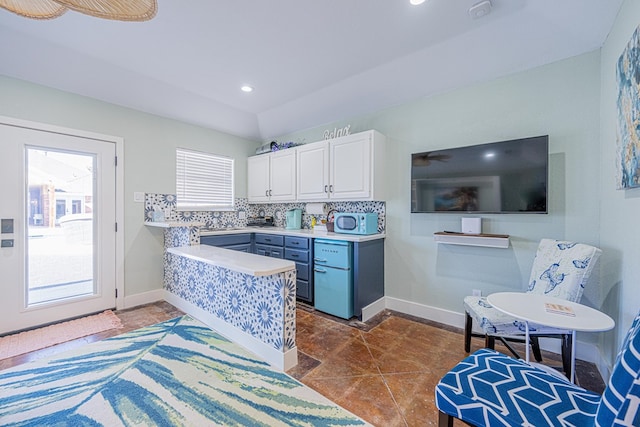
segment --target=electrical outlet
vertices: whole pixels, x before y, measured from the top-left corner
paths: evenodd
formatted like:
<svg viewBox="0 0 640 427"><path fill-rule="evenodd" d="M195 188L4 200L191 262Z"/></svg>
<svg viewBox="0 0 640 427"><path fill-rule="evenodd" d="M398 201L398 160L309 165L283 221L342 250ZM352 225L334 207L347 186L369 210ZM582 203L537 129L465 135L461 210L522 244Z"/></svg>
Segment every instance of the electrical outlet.
<svg viewBox="0 0 640 427"><path fill-rule="evenodd" d="M482 291L478 289L473 289L472 291L472 295L474 296L481 297L482 295Z"/></svg>

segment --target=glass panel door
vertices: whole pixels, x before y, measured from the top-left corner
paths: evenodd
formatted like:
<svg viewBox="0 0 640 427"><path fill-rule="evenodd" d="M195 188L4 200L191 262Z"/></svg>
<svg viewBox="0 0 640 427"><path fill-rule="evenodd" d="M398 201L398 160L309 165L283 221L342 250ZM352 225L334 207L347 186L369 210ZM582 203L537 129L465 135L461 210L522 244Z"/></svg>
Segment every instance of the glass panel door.
<svg viewBox="0 0 640 427"><path fill-rule="evenodd" d="M28 205L27 232L27 307L42 304L95 294L94 267L94 236L93 215L95 155L60 151L31 147L26 147L26 154L28 177L27 201Z"/></svg>
<svg viewBox="0 0 640 427"><path fill-rule="evenodd" d="M0 219L7 224L0 232L3 244L0 248L0 311L2 315L0 334L7 333L114 308L116 304L116 143L79 133L57 129L50 131L22 125L0 123Z"/></svg>

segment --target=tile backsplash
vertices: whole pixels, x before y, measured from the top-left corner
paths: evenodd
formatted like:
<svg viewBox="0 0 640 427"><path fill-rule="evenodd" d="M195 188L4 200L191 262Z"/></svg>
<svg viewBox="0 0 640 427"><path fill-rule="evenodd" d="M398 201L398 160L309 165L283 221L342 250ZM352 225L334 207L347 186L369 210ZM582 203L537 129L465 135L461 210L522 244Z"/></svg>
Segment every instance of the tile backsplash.
<svg viewBox="0 0 640 427"><path fill-rule="evenodd" d="M196 221L204 223L209 227L216 228L245 227L247 223L247 218L259 216L272 216L277 227L284 227L286 211L290 209L299 208L303 210L302 220L303 228L311 228L312 215L305 213L306 203L283 203L261 204L249 204L247 198L235 198L235 211L177 211L176 206L176 196L172 194L164 194L146 193L145 198L144 210L145 222L153 221L154 212L159 211L164 212L164 220L169 222L187 222ZM378 231L382 233L385 229L385 214L386 209L385 202L379 201L340 201L340 202L326 202L328 212L333 209L337 212L369 212L378 214ZM316 220L326 219L325 215L317 215Z"/></svg>

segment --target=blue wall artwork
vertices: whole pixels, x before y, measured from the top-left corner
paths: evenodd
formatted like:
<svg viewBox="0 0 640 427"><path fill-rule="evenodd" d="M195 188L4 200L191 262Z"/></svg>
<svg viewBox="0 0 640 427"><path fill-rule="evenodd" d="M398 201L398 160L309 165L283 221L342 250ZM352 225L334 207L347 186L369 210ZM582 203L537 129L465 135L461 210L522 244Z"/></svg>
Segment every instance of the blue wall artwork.
<svg viewBox="0 0 640 427"><path fill-rule="evenodd" d="M618 86L617 109L617 141L618 155L617 160L618 164L617 189L640 187L640 94L639 90L640 84L640 27L636 29L626 47L619 58L617 64L617 82Z"/></svg>

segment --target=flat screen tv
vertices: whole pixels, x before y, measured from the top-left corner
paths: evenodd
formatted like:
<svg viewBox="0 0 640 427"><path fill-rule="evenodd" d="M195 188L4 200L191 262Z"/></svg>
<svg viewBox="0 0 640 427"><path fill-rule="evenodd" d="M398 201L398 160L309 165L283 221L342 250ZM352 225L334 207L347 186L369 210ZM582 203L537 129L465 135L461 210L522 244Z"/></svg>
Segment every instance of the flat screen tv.
<svg viewBox="0 0 640 427"><path fill-rule="evenodd" d="M534 137L463 147L416 153L412 154L411 173L411 213L547 213L548 155L548 136Z"/></svg>

